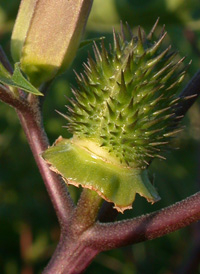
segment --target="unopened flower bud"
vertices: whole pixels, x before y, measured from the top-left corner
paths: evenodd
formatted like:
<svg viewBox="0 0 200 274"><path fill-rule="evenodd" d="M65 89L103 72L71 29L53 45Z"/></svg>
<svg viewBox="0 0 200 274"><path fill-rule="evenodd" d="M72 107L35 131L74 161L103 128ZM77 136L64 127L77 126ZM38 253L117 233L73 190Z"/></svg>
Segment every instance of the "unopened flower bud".
<svg viewBox="0 0 200 274"><path fill-rule="evenodd" d="M12 35L11 50L14 61L21 63L21 68L27 75L32 83L36 86L40 86L41 83L51 80L56 75L62 72L68 68L73 60L79 45L80 39L92 5L93 0L28 0L22 0Z"/></svg>

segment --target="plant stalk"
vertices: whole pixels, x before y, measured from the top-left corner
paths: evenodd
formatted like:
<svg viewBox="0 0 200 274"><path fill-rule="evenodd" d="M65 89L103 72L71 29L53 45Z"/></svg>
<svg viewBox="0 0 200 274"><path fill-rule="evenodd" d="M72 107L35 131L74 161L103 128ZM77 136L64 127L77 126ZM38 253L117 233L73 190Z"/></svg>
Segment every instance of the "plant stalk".
<svg viewBox="0 0 200 274"><path fill-rule="evenodd" d="M78 235L83 232L95 223L101 205L103 200L102 199L96 192L89 189L83 189L79 200L77 206L74 211L74 213L72 217L72 221L71 226L73 230L73 234L77 234Z"/></svg>
<svg viewBox="0 0 200 274"><path fill-rule="evenodd" d="M168 207L152 213L145 215L129 220L121 221L113 223L98 223L94 226L90 228L87 232L92 242L91 241L92 246L100 248L101 245L102 250L105 250L122 247L123 246L140 242L160 237L167 234L177 230L200 220L200 192L197 193L187 198Z"/></svg>
<svg viewBox="0 0 200 274"><path fill-rule="evenodd" d="M79 274L84 272L84 271L94 258L99 252L98 249L93 248L87 245L87 242L82 241L81 237L77 237L76 239L70 238L69 234L68 237L62 235L59 243L51 259L51 260L45 269L44 268L43 274Z"/></svg>
<svg viewBox="0 0 200 274"><path fill-rule="evenodd" d="M34 103L32 102L31 108L27 111L23 111L17 110L18 115L23 129L27 137L27 139L40 172L56 212L61 227L66 225L73 210L73 203L68 193L66 185L60 176L50 170L48 164L44 161L40 155L47 148L49 144L46 134L42 125L41 113L37 104L37 101ZM36 100L38 99L35 97Z"/></svg>
<svg viewBox="0 0 200 274"><path fill-rule="evenodd" d="M58 245L49 263L42 274L66 274L79 274L83 272L91 262L95 256L99 253L99 249L95 247L90 246L90 238L84 237L85 232L87 236L87 229L95 223L101 203L102 203L102 198L95 192L88 189L83 189L82 193L77 206L74 210L70 223L67 229L62 228L60 240Z"/></svg>

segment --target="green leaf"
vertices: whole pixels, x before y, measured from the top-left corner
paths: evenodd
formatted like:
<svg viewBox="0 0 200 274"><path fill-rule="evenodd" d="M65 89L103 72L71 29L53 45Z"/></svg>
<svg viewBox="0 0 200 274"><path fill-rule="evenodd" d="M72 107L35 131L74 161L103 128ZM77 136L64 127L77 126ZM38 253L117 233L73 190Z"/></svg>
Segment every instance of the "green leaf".
<svg viewBox="0 0 200 274"><path fill-rule="evenodd" d="M23 75L20 69L20 67L19 63L16 63L13 75L10 74L4 67L0 62L0 83L4 84L5 85L14 87L19 88L25 91L26 92L31 93L35 95L38 95L43 96L43 94L32 85Z"/></svg>
<svg viewBox="0 0 200 274"><path fill-rule="evenodd" d="M97 38L84 40L80 43L79 48L80 49L91 44L95 41L95 42L97 41L101 41L101 40L106 38L103 36L99 38Z"/></svg>
<svg viewBox="0 0 200 274"><path fill-rule="evenodd" d="M43 94L37 89L25 78L21 72L20 68L19 63L16 63L14 72L12 76L12 81L15 83L16 87L17 87L29 93L31 93L35 95L38 95L43 96Z"/></svg>

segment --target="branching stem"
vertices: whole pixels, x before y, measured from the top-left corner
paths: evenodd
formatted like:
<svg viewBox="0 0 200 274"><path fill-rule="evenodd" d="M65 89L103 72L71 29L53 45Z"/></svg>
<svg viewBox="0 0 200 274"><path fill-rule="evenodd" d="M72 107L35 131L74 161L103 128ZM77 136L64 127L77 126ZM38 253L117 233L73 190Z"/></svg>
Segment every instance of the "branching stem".
<svg viewBox="0 0 200 274"><path fill-rule="evenodd" d="M94 247L99 247L101 244L102 250L111 249L121 247L130 244L132 244L160 237L184 227L200 219L200 191L194 195L189 197L183 201L173 204L173 205L158 211L129 220L106 224L98 223L88 231L89 234L92 239L92 243Z"/></svg>
<svg viewBox="0 0 200 274"><path fill-rule="evenodd" d="M82 229L80 234L74 233L74 224L72 220L70 227L67 231L62 231L60 241L47 267L43 273L46 274L51 274L55 273L60 274L79 274L83 272L97 254L102 251L119 247L159 237L184 227L200 219L200 192L184 200L162 210L136 218L129 220L112 223L95 223L90 226L86 226ZM88 219L83 215L81 219L77 218L81 221ZM82 195L87 198L87 192ZM86 198L82 199L83 202ZM87 224L84 221L83 224Z"/></svg>

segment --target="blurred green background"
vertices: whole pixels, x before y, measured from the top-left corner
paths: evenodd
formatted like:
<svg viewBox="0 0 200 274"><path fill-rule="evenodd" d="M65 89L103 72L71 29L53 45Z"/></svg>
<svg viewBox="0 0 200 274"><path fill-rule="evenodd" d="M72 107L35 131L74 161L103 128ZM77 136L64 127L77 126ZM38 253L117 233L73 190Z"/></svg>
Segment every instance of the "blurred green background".
<svg viewBox="0 0 200 274"><path fill-rule="evenodd" d="M35 164L14 110L1 103L0 108L0 273L11 274L21 273L25 274L40 273L49 260L59 238L59 230L58 223L41 178ZM129 23L134 30L139 24L148 32L156 19L160 17L160 26L165 24L169 35L167 39L172 45L174 49L178 49L180 56L187 56L186 62L193 61L188 73L185 84L199 68L200 62L200 5L199 0L95 0L84 37L89 38L105 36L110 43L112 28L118 29L120 20ZM159 239L103 253L98 256L85 272L88 274L112 273L129 274L139 274L200 273L200 227L198 223ZM200 135L200 105L196 102L183 121L185 128L174 142L174 147L178 148L167 154L167 161L156 160L151 167L151 173L155 178L155 184L163 200L152 206L148 204L145 199L138 196L132 210L127 211L124 215L120 215L118 219L128 218L156 210L182 199L198 191L200 187L200 174L198 166L200 162L200 147L199 143ZM70 70L55 81L49 90L44 107L44 124L50 139L51 143L61 134L64 138L69 136L67 130L61 127L67 122L55 112L55 108L62 112L66 111L67 100L65 96L71 96L70 85L76 85L73 69L79 72L82 70L82 63L87 57L87 52L92 50L92 45L80 50ZM0 43L10 59L10 37L20 0L0 0ZM77 189L69 188L75 200L78 194ZM186 269L191 261L195 268ZM198 256L196 261L191 259L194 253Z"/></svg>

